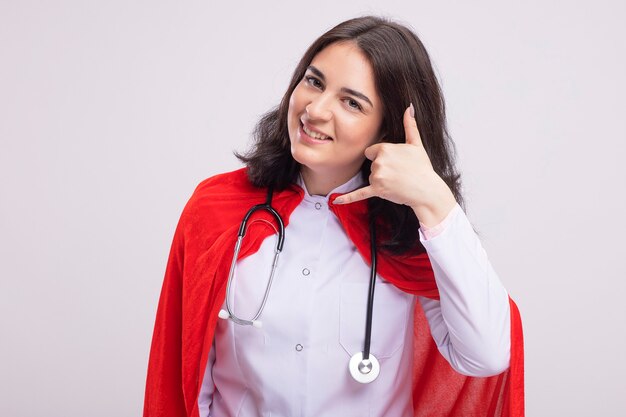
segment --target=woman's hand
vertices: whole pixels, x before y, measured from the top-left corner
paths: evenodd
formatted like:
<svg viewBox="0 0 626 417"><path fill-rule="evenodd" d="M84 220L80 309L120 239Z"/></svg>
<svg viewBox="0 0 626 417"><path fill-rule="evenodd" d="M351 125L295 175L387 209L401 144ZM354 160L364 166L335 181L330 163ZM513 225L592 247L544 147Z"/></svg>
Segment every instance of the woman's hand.
<svg viewBox="0 0 626 417"><path fill-rule="evenodd" d="M440 223L454 207L456 203L453 193L440 176L434 171L429 158L423 146L414 115L414 110L412 104L405 111L403 118L406 138L406 143L377 143L365 149L365 156L372 161L369 179L370 185L344 195L334 200L334 204L345 204L377 196L396 203L411 206L420 222L427 227L432 227Z"/></svg>

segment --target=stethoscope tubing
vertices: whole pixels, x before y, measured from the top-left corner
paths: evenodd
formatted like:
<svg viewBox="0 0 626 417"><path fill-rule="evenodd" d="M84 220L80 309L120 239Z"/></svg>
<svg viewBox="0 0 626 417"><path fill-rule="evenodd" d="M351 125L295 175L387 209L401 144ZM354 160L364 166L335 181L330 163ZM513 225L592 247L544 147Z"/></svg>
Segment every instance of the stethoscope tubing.
<svg viewBox="0 0 626 417"><path fill-rule="evenodd" d="M245 215L240 226L229 273L226 292L226 305L227 311L221 310L219 316L224 319L230 319L235 323L241 325L250 325L261 328L262 324L259 320L269 297L270 290L272 285L279 256L283 249L285 236L284 229L284 223L280 215L271 205L273 193L273 188L269 187L266 202L252 207ZM248 220L255 212L261 210L269 211L278 223L278 237L269 280L260 307L251 320L242 319L235 315L230 304L230 296L232 283L235 273L238 257L246 231ZM375 219L371 216L369 222L371 257L371 269L367 304L365 338L363 352L354 353L349 362L349 370L355 380L361 383L368 383L376 379L380 371L380 364L374 355L370 355L374 297L376 280L377 261L376 250L376 234Z"/></svg>
<svg viewBox="0 0 626 417"><path fill-rule="evenodd" d="M242 239L245 235L247 223L249 219L253 213L259 210L265 210L269 211L278 222L279 229L278 233L279 237L276 248L278 252L282 251L284 243L284 224L282 218L279 214L271 205L273 194L273 187L270 187L268 190L266 202L262 204L258 204L254 206L246 213L240 226L238 232L238 237Z"/></svg>
<svg viewBox="0 0 626 417"><path fill-rule="evenodd" d="M371 263L370 278L368 297L366 320L366 325L363 355L363 360L368 360L369 358L371 342L371 335L373 315L373 308L376 278L377 263L376 248L376 236L375 223L373 219L370 219L370 225L369 223L370 233Z"/></svg>
<svg viewBox="0 0 626 417"><path fill-rule="evenodd" d="M262 210L269 211L278 223L278 239L272 264L270 276L263 298L261 305L252 319L248 320L242 319L235 315L231 306L229 297L226 295L226 305L229 318L238 325L252 325L259 328L261 324L258 320L267 302L275 274L279 256L282 251L284 244L284 223L278 212L271 206L271 202L273 194L273 188L269 187L268 191L266 203L254 205L246 214L243 219L238 231L238 236L235 247L234 254L230 269L227 285L227 295L230 294L233 278L235 273L237 260L246 231L248 220L256 211Z"/></svg>

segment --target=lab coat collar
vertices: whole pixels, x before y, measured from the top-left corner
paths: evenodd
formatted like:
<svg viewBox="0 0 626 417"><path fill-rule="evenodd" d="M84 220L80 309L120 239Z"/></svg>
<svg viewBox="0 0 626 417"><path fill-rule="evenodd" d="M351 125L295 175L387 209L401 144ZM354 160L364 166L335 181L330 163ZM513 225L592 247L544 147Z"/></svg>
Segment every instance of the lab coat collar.
<svg viewBox="0 0 626 417"><path fill-rule="evenodd" d="M358 171L355 175L346 182L338 186L329 192L326 196L318 195L312 195L308 192L301 173L298 174L296 184L304 190L304 200L308 202L320 202L328 204L329 198L334 194L345 194L360 188L366 184L362 177L361 171Z"/></svg>

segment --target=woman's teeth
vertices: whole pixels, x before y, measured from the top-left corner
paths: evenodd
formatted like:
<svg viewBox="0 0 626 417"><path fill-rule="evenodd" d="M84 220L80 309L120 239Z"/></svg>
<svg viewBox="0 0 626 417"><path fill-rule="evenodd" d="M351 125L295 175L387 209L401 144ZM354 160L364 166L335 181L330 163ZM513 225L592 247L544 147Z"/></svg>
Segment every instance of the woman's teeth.
<svg viewBox="0 0 626 417"><path fill-rule="evenodd" d="M309 130L303 125L302 127L305 133L311 137L321 140L330 140L330 137L325 135L320 134Z"/></svg>

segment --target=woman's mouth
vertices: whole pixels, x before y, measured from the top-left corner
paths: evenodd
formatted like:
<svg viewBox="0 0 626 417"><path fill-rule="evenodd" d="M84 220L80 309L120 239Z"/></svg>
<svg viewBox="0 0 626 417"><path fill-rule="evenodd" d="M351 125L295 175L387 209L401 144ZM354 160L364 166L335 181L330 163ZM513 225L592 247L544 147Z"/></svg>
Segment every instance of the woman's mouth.
<svg viewBox="0 0 626 417"><path fill-rule="evenodd" d="M332 141L332 138L326 135L321 134L313 131L306 128L302 122L301 121L300 126L300 127L305 136L312 140L316 141L317 142L321 142Z"/></svg>

